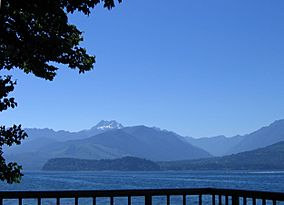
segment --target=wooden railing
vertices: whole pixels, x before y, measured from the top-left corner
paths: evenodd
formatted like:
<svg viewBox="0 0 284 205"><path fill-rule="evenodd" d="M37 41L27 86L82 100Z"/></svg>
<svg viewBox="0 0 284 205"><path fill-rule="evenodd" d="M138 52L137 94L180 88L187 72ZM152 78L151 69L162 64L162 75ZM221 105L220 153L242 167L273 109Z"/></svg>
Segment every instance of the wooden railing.
<svg viewBox="0 0 284 205"><path fill-rule="evenodd" d="M171 199L174 197L180 197L180 204L184 205L191 204L196 204L200 205L204 204L221 205L245 205L250 204L255 205L260 204L265 205L270 204L274 205L284 201L284 193L242 190L220 189L208 188L202 188L198 189L152 189L130 190L102 190L66 191L4 191L0 192L0 205L4 205L6 200L14 200L15 204L23 205L23 200L34 199L34 204L42 205L43 199L55 199L53 204L60 205L62 200L66 199L72 200L71 204L77 205L80 204L90 204L97 205L97 200L101 198L108 198L108 203L103 203L112 205L117 204L123 204L130 205L134 204L132 200L133 198L138 197L143 198L143 204L148 205L153 205L155 204L153 200L154 197L164 197L164 201L166 205L174 204ZM115 198L124 198L126 199L125 203L116 203ZM79 203L79 199L83 199L87 198L90 199L90 203ZM193 197L197 199L193 202L188 200Z"/></svg>

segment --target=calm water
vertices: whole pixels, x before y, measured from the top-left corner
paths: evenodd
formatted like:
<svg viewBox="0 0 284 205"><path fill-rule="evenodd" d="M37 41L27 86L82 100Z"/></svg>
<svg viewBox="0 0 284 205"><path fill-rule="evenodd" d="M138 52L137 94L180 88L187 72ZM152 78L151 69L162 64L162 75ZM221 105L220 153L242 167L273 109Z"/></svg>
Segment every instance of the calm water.
<svg viewBox="0 0 284 205"><path fill-rule="evenodd" d="M272 191L284 192L284 172L238 172L234 171L226 172L215 171L193 172L192 171L186 172L114 172L109 171L105 172L26 172L21 184L11 185L0 183L0 190L79 190L77 189L85 190L126 189L160 188L187 188L208 187L223 188L244 189ZM54 204L54 201L46 201L42 204ZM157 204L163 204L163 199L159 199ZM67 200L62 204L71 204L73 203ZM14 204L10 201L5 201L5 204ZM31 201L24 201L24 204L31 204ZM79 204L88 204L85 200ZM117 204L121 204L118 200Z"/></svg>

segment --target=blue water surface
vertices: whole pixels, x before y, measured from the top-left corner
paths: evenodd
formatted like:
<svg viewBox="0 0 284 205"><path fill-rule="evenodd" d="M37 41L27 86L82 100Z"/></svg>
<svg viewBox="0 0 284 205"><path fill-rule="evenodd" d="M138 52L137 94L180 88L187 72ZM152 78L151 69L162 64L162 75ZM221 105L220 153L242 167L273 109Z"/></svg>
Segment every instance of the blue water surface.
<svg viewBox="0 0 284 205"><path fill-rule="evenodd" d="M85 172L51 172L37 171L35 172L25 172L21 184L15 184L9 185L2 182L0 184L0 190L79 190L99 190L122 189L133 189L156 188L193 188L208 187L221 188L244 189L252 190L273 191L284 192L284 172L265 172L235 171L185 171L141 172L119 172L115 171Z"/></svg>
<svg viewBox="0 0 284 205"><path fill-rule="evenodd" d="M25 172L21 184L15 184L9 185L2 182L0 184L0 190L4 191L13 190L37 191L42 190L101 190L124 189L141 189L170 188L203 188L207 187L222 188L239 189L254 190L269 191L284 192L284 172L261 172L239 171L189 171L137 172L98 171L92 172L51 172L37 171L35 172ZM49 201L44 204L55 204L55 201ZM73 202L63 201L62 204L72 204ZM37 203L27 202L23 204L35 204ZM85 202L81 202L81 204L92 204ZM5 204L13 204L12 202L8 202ZM156 204L163 204L162 201ZM108 204L104 202L103 204Z"/></svg>

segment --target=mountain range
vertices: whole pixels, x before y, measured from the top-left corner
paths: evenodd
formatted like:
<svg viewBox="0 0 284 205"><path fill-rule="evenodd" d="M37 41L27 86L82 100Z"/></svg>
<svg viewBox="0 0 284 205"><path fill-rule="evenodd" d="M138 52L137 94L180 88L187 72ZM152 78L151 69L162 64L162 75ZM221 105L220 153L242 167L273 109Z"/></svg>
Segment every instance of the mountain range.
<svg viewBox="0 0 284 205"><path fill-rule="evenodd" d="M263 148L259 148L251 151L248 151L221 157L216 157L204 159L194 160L177 161L165 162L160 162L159 164L162 170L264 170L262 171L284 170L284 141L282 141Z"/></svg>
<svg viewBox="0 0 284 205"><path fill-rule="evenodd" d="M222 135L220 136L195 139L197 138L187 137L185 138L188 142L207 151L214 156L221 156L239 153L265 147L284 140L284 119L278 120L274 122L267 126L263 127L259 129L254 132L241 136L237 135L233 137L226 137Z"/></svg>
<svg viewBox="0 0 284 205"><path fill-rule="evenodd" d="M68 158L57 158L48 160L43 167L43 170L50 171L101 171L105 170L128 171L150 171L173 170L243 170L266 171L275 171L284 170L284 141L262 148L251 151L247 151L222 157L213 157L204 159L188 160L178 161L156 162L151 161L134 157L125 157L117 159L99 160L92 160Z"/></svg>
<svg viewBox="0 0 284 205"><path fill-rule="evenodd" d="M185 138L187 142L189 142L191 144L201 148L209 152L211 155L216 156L223 156L229 154L231 154L233 149L237 149L236 148L245 138L245 136L241 136L239 135L232 137L225 137L224 135L220 135L218 136L210 137L198 138L198 139L191 137L187 137Z"/></svg>
<svg viewBox="0 0 284 205"><path fill-rule="evenodd" d="M181 139L180 136L172 132L144 126L123 127L122 125L114 121L101 121L96 126L91 129L73 133L64 131L60 131L56 132L49 129L35 129L26 129L29 136L29 141L24 142L21 146L16 146L11 149L5 151L8 160L16 161L23 165L28 170L40 169L46 161L52 158L67 158L90 159L94 160L103 159L113 159L127 156L131 156L143 158L156 161L183 160L188 159L194 159L211 157L210 154L202 149L192 145ZM67 140L69 136L71 140ZM83 138L81 133L84 133Z"/></svg>
<svg viewBox="0 0 284 205"><path fill-rule="evenodd" d="M25 129L29 136L20 146L14 146L10 148L6 148L4 151L6 158L11 161L16 161L23 165L25 170L36 170L41 169L45 162L53 158L72 158L92 160L109 159L114 159L129 156L143 158L155 161L164 161L187 160L206 158L217 156L222 156L262 148L284 140L284 120L279 120L250 134L240 136L230 137L220 136L208 138L196 138L180 136L176 133L151 127L141 126L126 127L113 120L111 121L102 121L93 127L79 132L55 131L51 129Z"/></svg>

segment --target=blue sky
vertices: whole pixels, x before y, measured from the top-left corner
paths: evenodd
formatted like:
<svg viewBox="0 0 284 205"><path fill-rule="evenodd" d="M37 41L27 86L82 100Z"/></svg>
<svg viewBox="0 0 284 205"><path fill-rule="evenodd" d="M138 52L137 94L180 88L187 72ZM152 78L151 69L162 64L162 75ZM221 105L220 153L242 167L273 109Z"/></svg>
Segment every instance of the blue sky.
<svg viewBox="0 0 284 205"><path fill-rule="evenodd" d="M70 21L84 31L84 45L90 53L96 55L97 61L93 71L80 75L75 71L61 66L56 78L52 83L18 71L13 72L14 77L19 81L14 95L19 105L16 109L1 113L1 123L8 125L19 123L26 127L48 127L57 130L63 129L73 131L89 128L102 119L114 119L125 125L134 125L143 124L149 126L155 126L175 131L180 134L197 137L212 136L222 134L229 136L248 133L275 120L284 118L284 0L231 0L184 0L176 1L126 0L111 11L104 10L100 6L88 17L78 14L70 16Z"/></svg>

